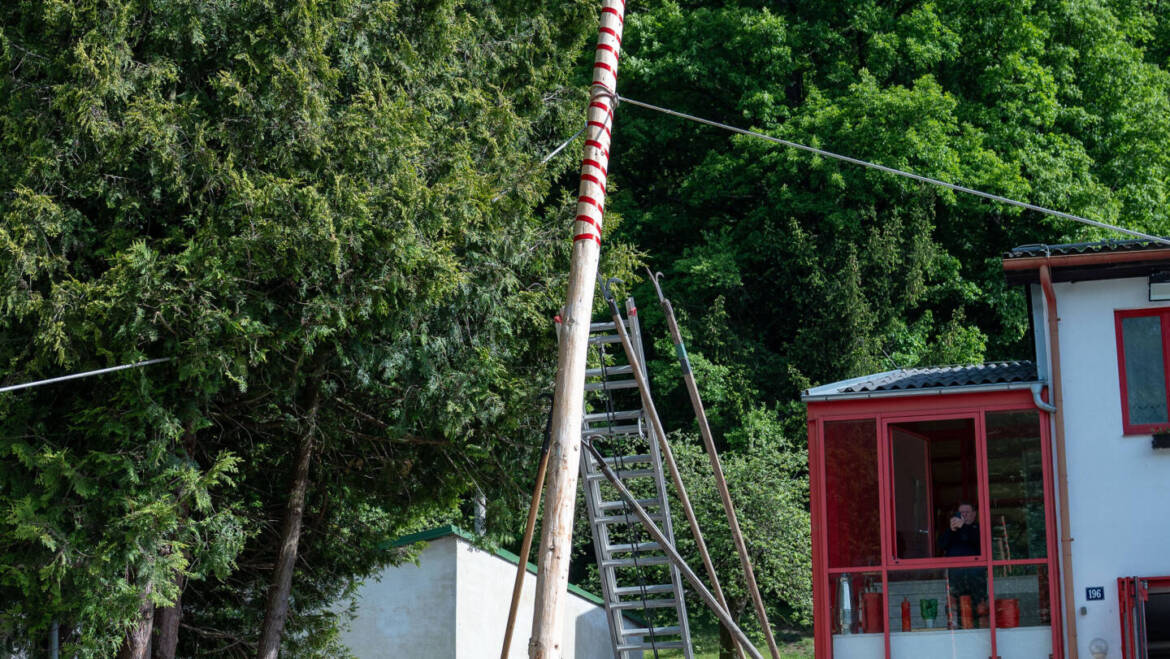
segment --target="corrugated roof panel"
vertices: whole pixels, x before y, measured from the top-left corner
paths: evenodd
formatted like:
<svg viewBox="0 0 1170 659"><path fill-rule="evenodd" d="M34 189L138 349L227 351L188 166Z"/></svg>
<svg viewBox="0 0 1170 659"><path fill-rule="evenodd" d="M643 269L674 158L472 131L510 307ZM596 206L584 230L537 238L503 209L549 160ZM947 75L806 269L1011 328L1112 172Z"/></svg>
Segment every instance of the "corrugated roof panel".
<svg viewBox="0 0 1170 659"><path fill-rule="evenodd" d="M971 365L924 367L895 370L824 385L807 390L804 397L828 397L875 392L886 392L1002 384L1039 382L1035 364L1030 361L1018 360Z"/></svg>

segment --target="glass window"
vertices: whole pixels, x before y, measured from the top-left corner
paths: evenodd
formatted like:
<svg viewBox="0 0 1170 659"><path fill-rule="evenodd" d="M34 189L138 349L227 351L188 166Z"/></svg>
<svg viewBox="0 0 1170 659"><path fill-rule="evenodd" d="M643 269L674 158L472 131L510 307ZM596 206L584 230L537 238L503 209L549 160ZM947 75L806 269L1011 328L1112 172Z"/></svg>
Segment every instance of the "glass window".
<svg viewBox="0 0 1170 659"><path fill-rule="evenodd" d="M909 659L953 657L986 657L991 655L990 610L987 600L987 567L970 567L908 571L891 571L888 576L889 601L890 647L892 659Z"/></svg>
<svg viewBox="0 0 1170 659"><path fill-rule="evenodd" d="M1049 592L1048 569L1046 565L1016 565L1012 566L998 566L993 569L994 579L995 605L994 610L996 629L997 651L1002 659L1028 659L1048 656L1052 651L1051 614Z"/></svg>
<svg viewBox="0 0 1170 659"><path fill-rule="evenodd" d="M1045 518L1043 475L1043 457L1038 413L1034 411L987 412L986 422L990 509L986 522L991 528L992 558L996 560L1014 560L1046 557L1047 532Z"/></svg>
<svg viewBox="0 0 1170 659"><path fill-rule="evenodd" d="M894 549L899 559L965 556L981 555L977 504L979 496L975 427L974 418L890 423L889 432L892 460Z"/></svg>
<svg viewBox="0 0 1170 659"><path fill-rule="evenodd" d="M828 421L824 423L825 489L828 561L830 567L850 567L880 565L881 555L876 422L872 419L844 421Z"/></svg>
<svg viewBox="0 0 1170 659"><path fill-rule="evenodd" d="M1119 361L1124 383L1124 397L1127 431L1141 429L1130 427L1166 423L1168 419L1166 381L1163 354L1163 319L1160 311L1155 311L1148 315L1133 315L1119 316L1119 334L1120 350Z"/></svg>

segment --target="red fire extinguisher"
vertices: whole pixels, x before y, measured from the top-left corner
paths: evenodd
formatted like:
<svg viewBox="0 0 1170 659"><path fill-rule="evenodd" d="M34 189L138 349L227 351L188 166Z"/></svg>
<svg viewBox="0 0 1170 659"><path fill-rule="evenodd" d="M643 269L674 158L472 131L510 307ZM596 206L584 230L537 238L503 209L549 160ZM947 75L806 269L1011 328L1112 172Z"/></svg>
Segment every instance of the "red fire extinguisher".
<svg viewBox="0 0 1170 659"><path fill-rule="evenodd" d="M910 604L907 598L905 596L901 605L901 613L902 631L907 632L911 631L911 619Z"/></svg>

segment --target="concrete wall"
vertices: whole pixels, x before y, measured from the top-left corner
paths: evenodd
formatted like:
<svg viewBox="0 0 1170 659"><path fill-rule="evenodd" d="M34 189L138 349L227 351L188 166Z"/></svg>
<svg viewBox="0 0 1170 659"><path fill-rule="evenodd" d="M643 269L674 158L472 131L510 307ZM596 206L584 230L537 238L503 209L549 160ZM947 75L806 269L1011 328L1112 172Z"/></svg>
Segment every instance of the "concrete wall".
<svg viewBox="0 0 1170 659"><path fill-rule="evenodd" d="M478 549L465 542L460 542L459 547L457 612L459 621L457 636L458 657L498 659L517 565L500 557ZM570 592L564 627L564 658L575 657L579 659L612 659L613 655L607 619L603 607ZM526 659L534 610L536 576L529 572L526 577L509 655L510 659Z"/></svg>
<svg viewBox="0 0 1170 659"><path fill-rule="evenodd" d="M1065 615L1076 615L1080 656L1088 658L1088 642L1099 637L1109 642L1109 657L1121 657L1117 584L1117 577L1170 575L1170 526L1165 508L1170 504L1170 451L1151 449L1151 435L1123 436L1114 310L1169 306L1149 302L1146 278L1138 278L1054 284L1059 314L1060 347L1070 506L1070 525L1076 610ZM1104 601L1086 601L1086 587L1104 587ZM1041 308L1038 286L1033 288L1035 309ZM1042 323L1037 326L1039 336L1047 331Z"/></svg>
<svg viewBox="0 0 1170 659"><path fill-rule="evenodd" d="M433 540L422 554L418 565L408 564L385 569L378 580L369 580L360 588L358 615L342 640L358 658L365 659L388 657L423 657L456 658L456 602L458 538L454 535Z"/></svg>
<svg viewBox="0 0 1170 659"><path fill-rule="evenodd" d="M499 659L516 564L494 554L476 549L455 534L433 540L420 556L419 565L406 565L385 569L379 581L371 580L361 587L358 615L342 639L359 659L423 657L442 659ZM613 655L604 608L576 594L570 593L564 626L564 658L612 659ZM533 614L536 575L527 572L509 657L526 659Z"/></svg>

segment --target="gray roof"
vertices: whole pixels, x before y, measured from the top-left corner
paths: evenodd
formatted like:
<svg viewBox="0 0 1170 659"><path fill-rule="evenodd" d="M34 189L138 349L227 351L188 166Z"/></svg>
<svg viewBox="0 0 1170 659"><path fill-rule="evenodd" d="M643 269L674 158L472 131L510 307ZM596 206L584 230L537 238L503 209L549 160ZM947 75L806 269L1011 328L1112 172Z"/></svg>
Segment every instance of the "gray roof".
<svg viewBox="0 0 1170 659"><path fill-rule="evenodd" d="M1018 246L1005 253L1004 260L1047 256L1060 256L1082 254L1135 251L1141 251L1155 249L1167 249L1166 245L1146 240L1108 240L1095 242L1075 243L1050 245L1044 244L1031 244Z"/></svg>
<svg viewBox="0 0 1170 659"><path fill-rule="evenodd" d="M819 386L805 391L802 398L806 400L839 397L851 398L869 394L890 395L897 393L904 395L920 391L952 388L983 387L990 389L1015 388L1004 385L1024 386L1039 382L1036 366L1032 361L1005 361L974 365L925 367L894 370Z"/></svg>

